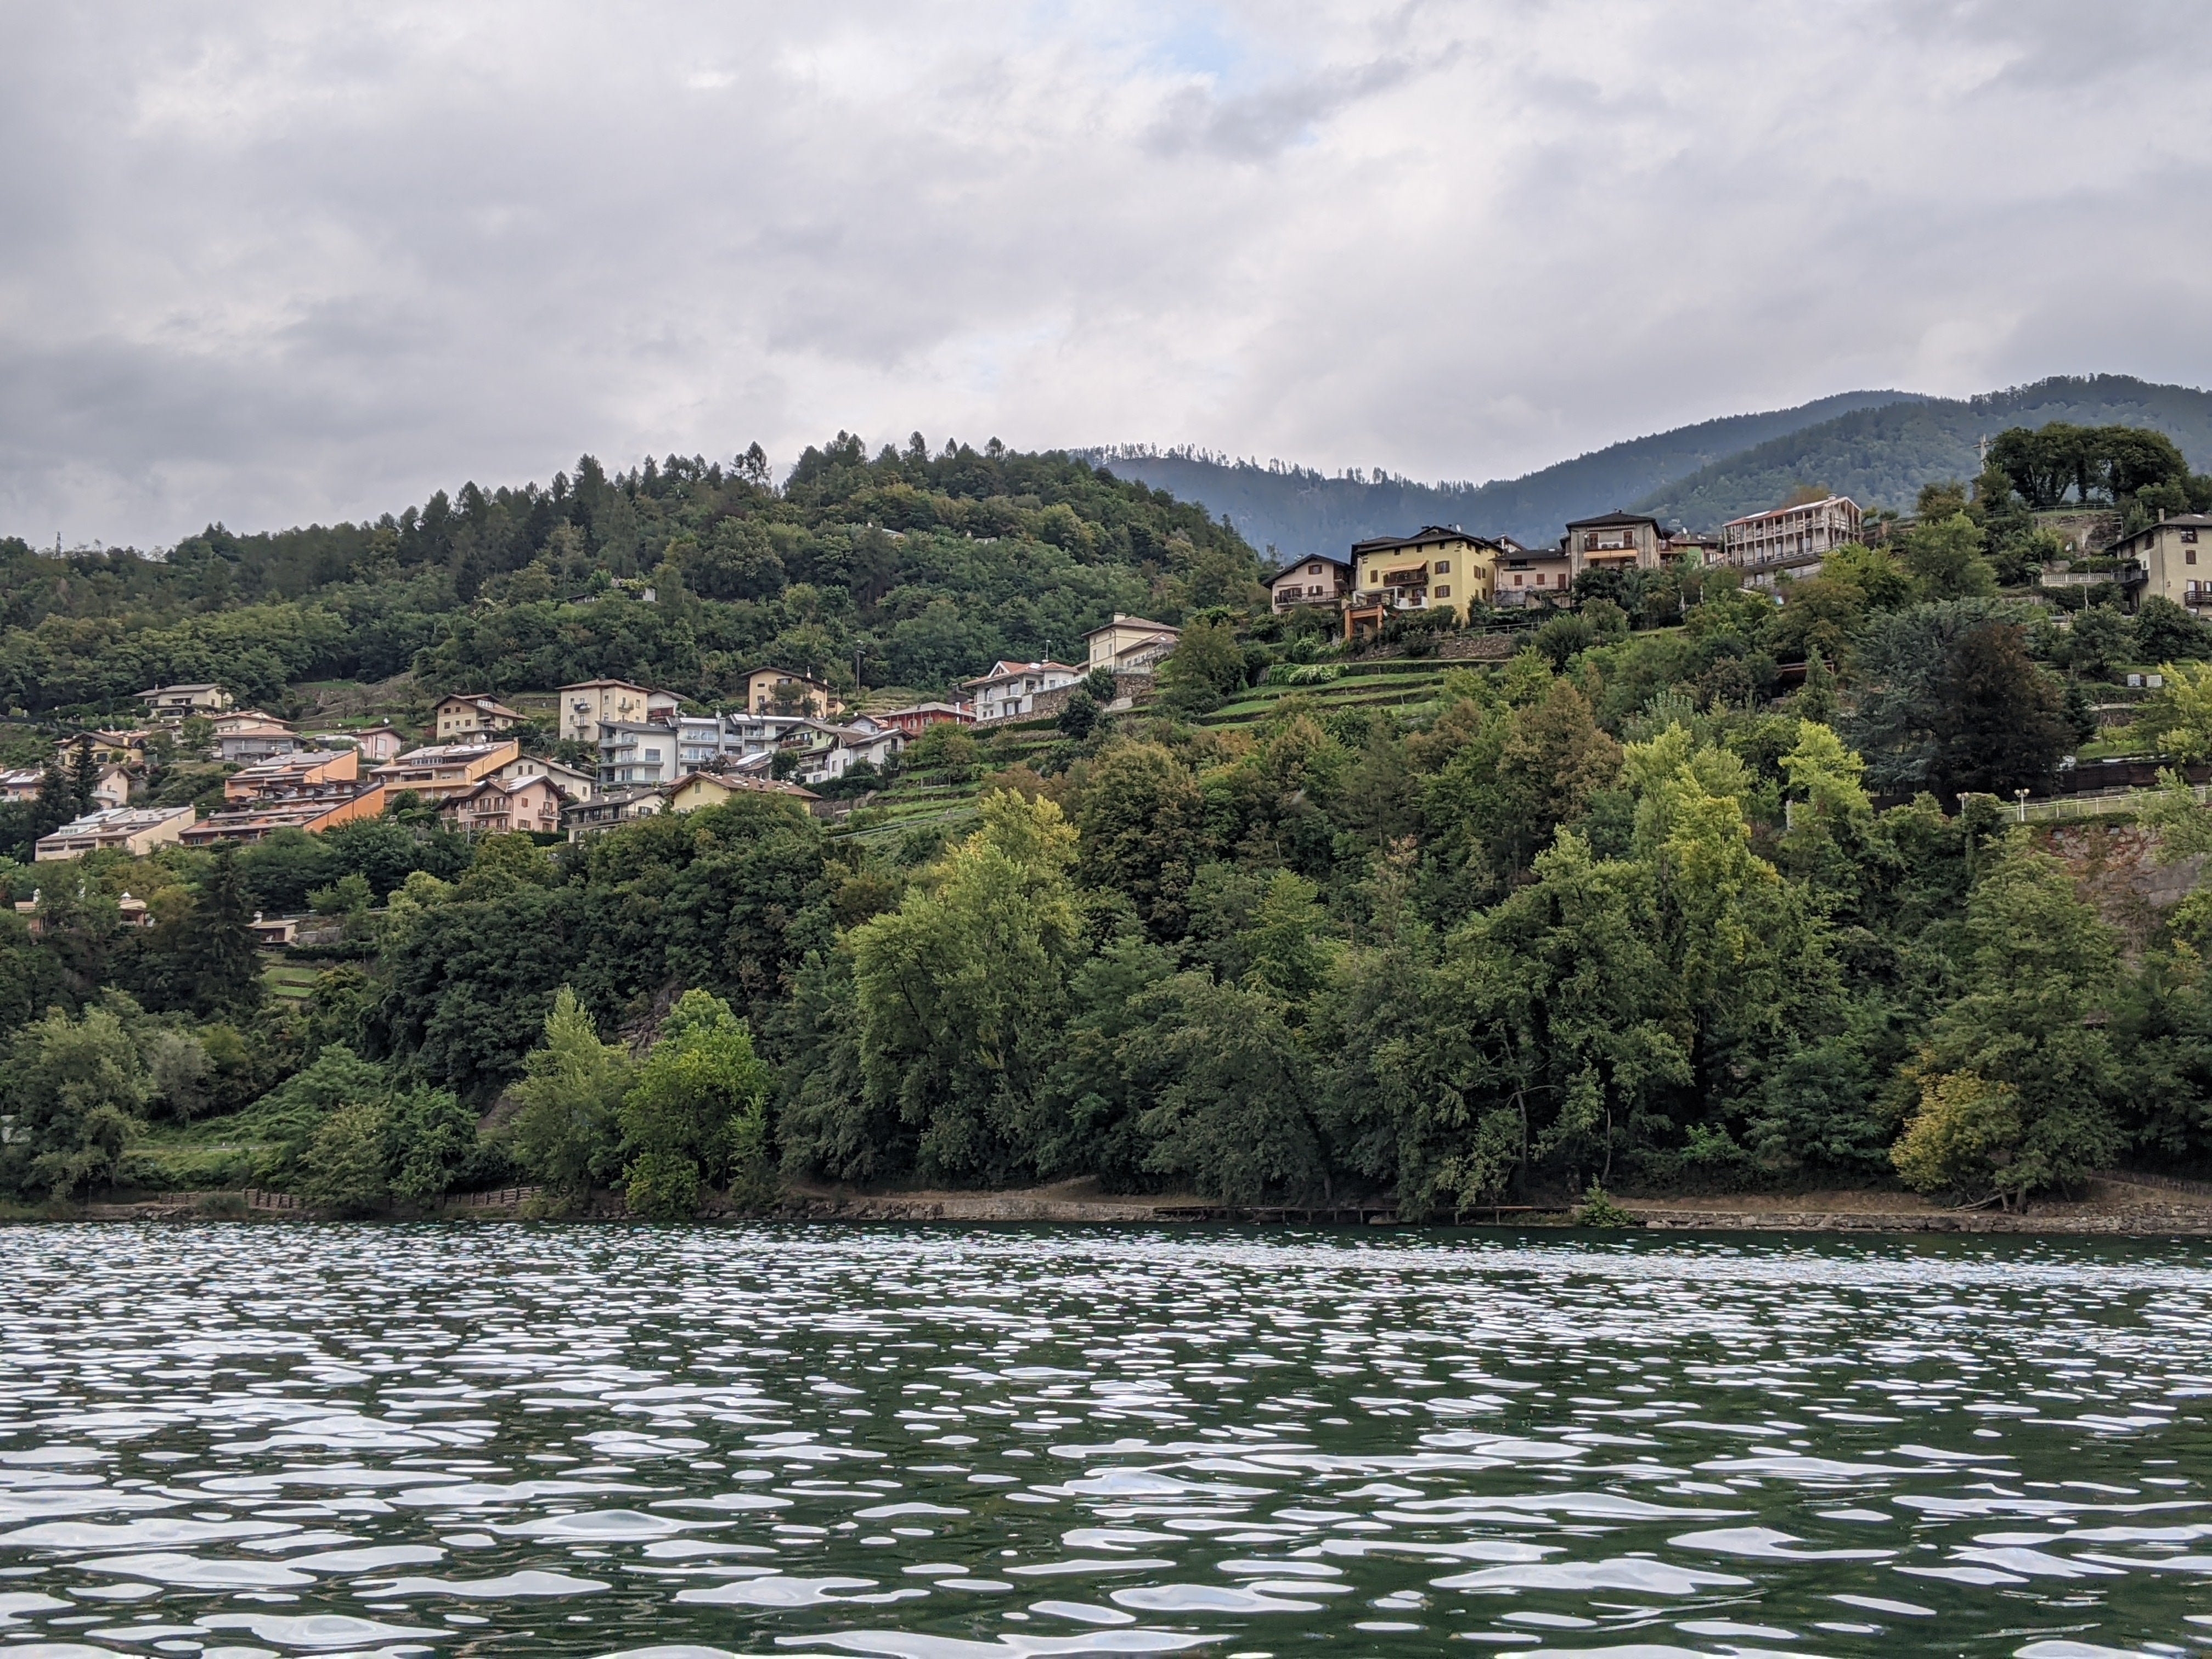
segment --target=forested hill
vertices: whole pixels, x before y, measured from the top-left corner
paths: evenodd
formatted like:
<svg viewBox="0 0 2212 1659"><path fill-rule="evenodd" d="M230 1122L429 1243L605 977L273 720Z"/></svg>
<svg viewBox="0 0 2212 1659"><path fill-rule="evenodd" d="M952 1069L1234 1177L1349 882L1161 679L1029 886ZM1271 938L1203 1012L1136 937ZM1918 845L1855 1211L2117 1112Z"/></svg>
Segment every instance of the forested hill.
<svg viewBox="0 0 2212 1659"><path fill-rule="evenodd" d="M1966 399L1923 398L1854 410L1762 442L1645 495L1635 505L1663 520L1707 528L1773 506L1797 485L1820 486L1850 495L1863 507L1909 509L1923 484L1946 479L1970 480L1980 469L1976 441L2008 428L2066 422L2085 426L2125 425L2154 428L2172 438L2198 471L2212 466L2212 394L2184 386L2151 384L2127 376L2061 377Z"/></svg>
<svg viewBox="0 0 2212 1659"><path fill-rule="evenodd" d="M1381 473L1332 477L1308 468L1211 459L1184 451L1161 453L1123 447L1085 452L1091 459L1228 517L1255 546L1273 545L1283 556L1340 552L1352 540L1372 535L1401 533L1427 523L1458 523L1488 534L1506 534L1528 544L1555 541L1565 520L1638 501L1726 458L1851 412L1914 400L1916 393L1866 391L1838 394L1786 410L1722 417L1609 446L1514 479L1481 483L1426 483Z"/></svg>
<svg viewBox="0 0 2212 1659"><path fill-rule="evenodd" d="M383 678L411 669L428 689L523 691L603 675L644 680L712 703L763 663L810 670L841 684L937 690L1000 658L1072 657L1087 631L1119 610L1177 620L1191 609L1260 597L1255 550L1204 510L1067 458L950 444L933 454L920 437L870 457L859 437L844 434L805 453L778 489L757 446L730 465L674 456L612 475L588 457L545 485L463 489L379 520L245 536L212 526L156 561L125 552L53 556L0 539L0 696L15 710L123 713L147 685L218 678L243 699L274 708L300 680Z"/></svg>

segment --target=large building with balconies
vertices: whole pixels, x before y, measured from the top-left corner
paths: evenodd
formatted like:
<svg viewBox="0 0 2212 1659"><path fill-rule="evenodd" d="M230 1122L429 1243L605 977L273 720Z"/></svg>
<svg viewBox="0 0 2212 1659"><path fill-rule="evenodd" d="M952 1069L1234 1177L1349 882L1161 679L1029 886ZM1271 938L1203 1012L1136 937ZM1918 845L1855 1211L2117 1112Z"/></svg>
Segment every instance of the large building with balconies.
<svg viewBox="0 0 2212 1659"><path fill-rule="evenodd" d="M1754 585L1770 582L1778 575L1808 576L1817 574L1822 559L1834 549L1861 539L1863 512L1851 498L1832 495L1819 501L1784 507L1735 520L1723 526L1718 562L1743 569Z"/></svg>

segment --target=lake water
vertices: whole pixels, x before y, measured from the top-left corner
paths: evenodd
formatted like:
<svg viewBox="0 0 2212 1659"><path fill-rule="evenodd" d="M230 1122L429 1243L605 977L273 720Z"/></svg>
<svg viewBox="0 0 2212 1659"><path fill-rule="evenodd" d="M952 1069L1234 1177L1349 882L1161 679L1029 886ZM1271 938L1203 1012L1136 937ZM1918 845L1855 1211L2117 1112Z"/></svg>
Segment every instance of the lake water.
<svg viewBox="0 0 2212 1659"><path fill-rule="evenodd" d="M1803 1242L1147 1231L236 1225L0 1229L0 1659L201 1656L842 1653L933 1659L1085 1654L1992 1654L2047 1658L2212 1650L2212 1256L2202 1246L1971 1240Z"/></svg>

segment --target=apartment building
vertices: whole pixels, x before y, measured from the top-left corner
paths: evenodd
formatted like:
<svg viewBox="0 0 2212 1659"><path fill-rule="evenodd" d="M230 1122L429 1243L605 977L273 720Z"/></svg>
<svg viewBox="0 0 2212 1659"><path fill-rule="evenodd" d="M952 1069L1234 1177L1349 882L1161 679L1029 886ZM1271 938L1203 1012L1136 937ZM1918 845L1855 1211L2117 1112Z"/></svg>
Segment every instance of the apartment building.
<svg viewBox="0 0 2212 1659"><path fill-rule="evenodd" d="M511 738L457 744L425 746L402 754L392 762L374 768L374 775L392 795L410 792L427 799L441 800L467 791L503 767L520 758L520 743Z"/></svg>
<svg viewBox="0 0 2212 1659"><path fill-rule="evenodd" d="M88 813L37 840L33 847L35 861L56 861L79 858L94 851L119 850L134 856L143 856L161 846L176 844L196 819L196 809L189 805L176 807L107 808Z"/></svg>
<svg viewBox="0 0 2212 1659"><path fill-rule="evenodd" d="M510 781L489 775L469 789L449 798L441 809L441 817L448 826L469 835L529 831L550 834L560 830L566 797L550 778L539 773Z"/></svg>
<svg viewBox="0 0 2212 1659"><path fill-rule="evenodd" d="M639 722L674 717L681 703L673 693L659 691L617 679L599 679L562 686L556 694L559 714L559 735L565 739L596 744L603 722Z"/></svg>
<svg viewBox="0 0 2212 1659"><path fill-rule="evenodd" d="M1816 574L1822 557L1833 549L1860 539L1863 514L1856 502L1847 497L1832 495L1820 501L1779 508L1734 520L1723 526L1719 562L1747 570L1754 582L1784 573Z"/></svg>
<svg viewBox="0 0 2212 1659"><path fill-rule="evenodd" d="M263 841L279 830L297 830L308 834L321 834L345 823L381 817L386 806L386 790L382 781L345 779L272 791L217 811L184 830L179 839L186 846L203 846L222 842L248 844Z"/></svg>
<svg viewBox="0 0 2212 1659"><path fill-rule="evenodd" d="M226 802L238 802L322 787L354 784L359 778L361 757L357 750L301 750L263 761L226 777L223 786Z"/></svg>
<svg viewBox="0 0 2212 1659"><path fill-rule="evenodd" d="M1502 608L1526 608L1532 605L1568 603L1576 565L1564 539L1559 545L1534 549L1524 547L1507 537L1499 539L1494 576L1494 604Z"/></svg>
<svg viewBox="0 0 2212 1659"><path fill-rule="evenodd" d="M678 757L678 733L673 723L621 721L604 721L599 726L599 763L597 784L599 791L625 790L641 786L659 786L672 782L686 769Z"/></svg>

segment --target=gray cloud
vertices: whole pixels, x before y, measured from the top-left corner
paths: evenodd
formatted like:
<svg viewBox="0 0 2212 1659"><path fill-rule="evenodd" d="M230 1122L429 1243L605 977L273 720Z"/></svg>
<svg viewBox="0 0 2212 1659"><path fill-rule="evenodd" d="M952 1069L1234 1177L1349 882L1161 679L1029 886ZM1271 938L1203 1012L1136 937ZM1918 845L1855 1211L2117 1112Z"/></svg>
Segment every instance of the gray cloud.
<svg viewBox="0 0 2212 1659"><path fill-rule="evenodd" d="M10 8L0 89L0 532L160 545L213 518L249 528L392 509L464 480L543 479L577 454L729 453L757 438L783 459L838 428L1031 445L1143 440L1437 477L1497 477L1674 422L1865 385L1955 392L2102 367L2201 385L2212 377L2205 198L2212 131L2157 114L2179 65L2212 45L2212 16L2197 5L2026 0L1750 6L1713 0L1224 0L1215 6L936 4L416 4L118 3Z"/></svg>

